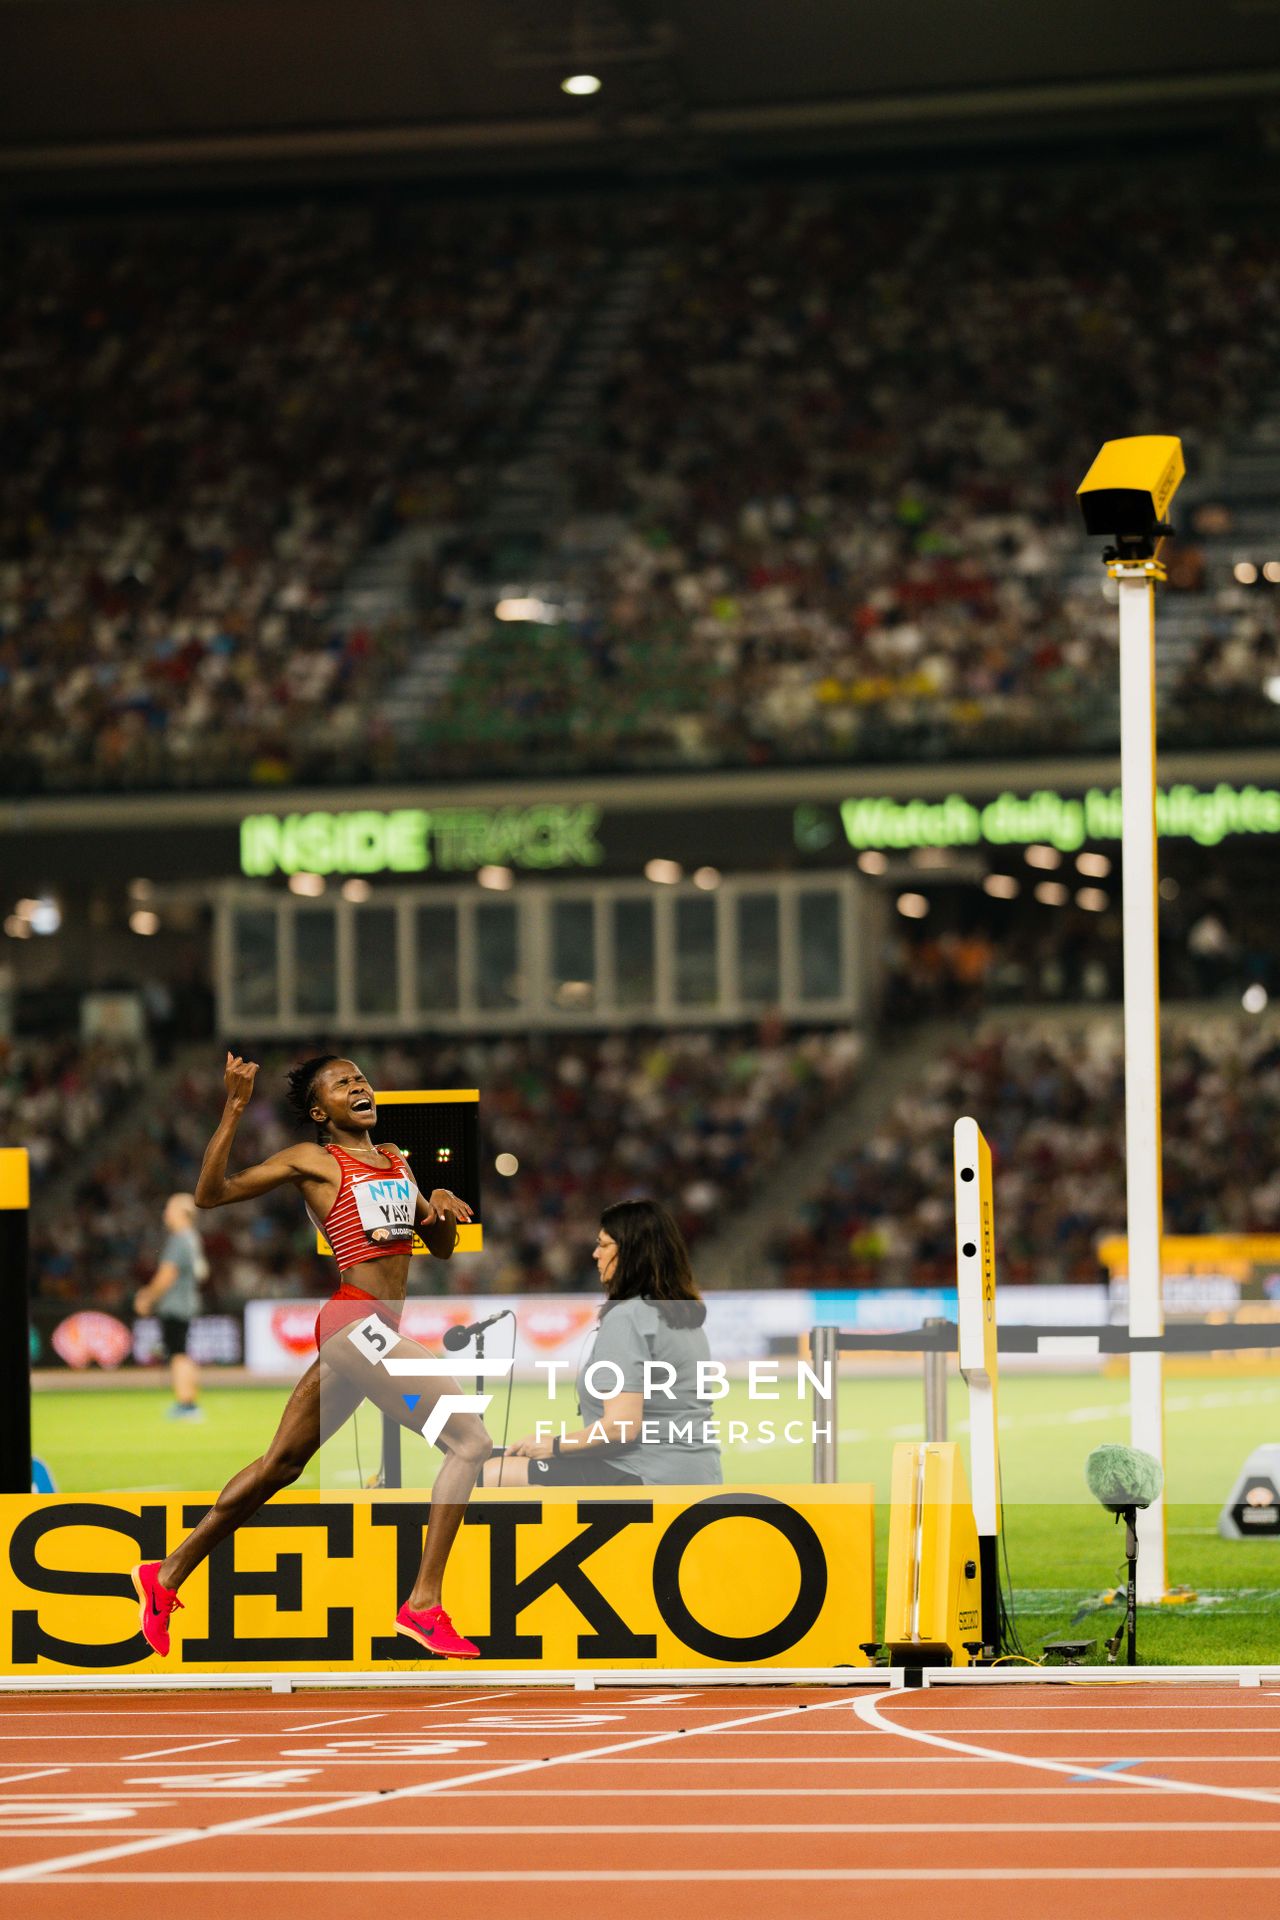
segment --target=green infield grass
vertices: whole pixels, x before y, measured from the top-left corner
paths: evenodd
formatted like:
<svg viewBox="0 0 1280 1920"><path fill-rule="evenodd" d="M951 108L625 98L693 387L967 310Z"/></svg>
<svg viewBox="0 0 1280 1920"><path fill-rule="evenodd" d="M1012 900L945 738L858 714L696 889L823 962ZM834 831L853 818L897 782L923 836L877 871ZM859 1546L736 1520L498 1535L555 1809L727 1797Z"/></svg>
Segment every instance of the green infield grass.
<svg viewBox="0 0 1280 1920"><path fill-rule="evenodd" d="M1173 1604L1142 1609L1138 1638L1144 1662L1280 1662L1280 1541L1225 1542L1216 1533L1217 1514L1248 1451L1266 1441L1280 1441L1280 1369L1224 1369L1169 1378L1165 1393L1170 1585L1187 1590ZM1043 1639L1079 1637L1104 1641L1119 1621L1118 1604L1105 1598L1123 1579L1123 1532L1086 1493L1084 1458L1100 1441L1128 1441L1128 1380L1120 1373L1008 1374L999 1385L1005 1540L1021 1637L1027 1653L1038 1656ZM214 1490L268 1444L288 1392L283 1385L220 1386L215 1375L206 1383L200 1424L166 1421L168 1395L151 1387L43 1389L32 1398L35 1451L50 1467L59 1492ZM841 1380L839 1415L841 1481L871 1482L877 1497L877 1572L882 1587L887 1542L889 1468L894 1443L923 1436L920 1380L880 1375ZM723 1423L745 1422L749 1437L724 1446L725 1481L760 1486L804 1483L811 1475L810 1408L788 1389L779 1403L748 1401L745 1383L736 1382L715 1411ZM304 1488L351 1489L369 1480L380 1460L380 1419L366 1406L326 1447L297 1484ZM551 1403L540 1386L516 1384L512 1397L510 1437L528 1434L539 1419L578 1424L567 1390ZM404 1484L429 1484L437 1456L416 1434L403 1436ZM965 1390L953 1376L949 1394L950 1434L967 1445ZM792 1444L759 1436L760 1421L800 1421L804 1439ZM499 1394L487 1414L490 1431L501 1441L506 1397Z"/></svg>

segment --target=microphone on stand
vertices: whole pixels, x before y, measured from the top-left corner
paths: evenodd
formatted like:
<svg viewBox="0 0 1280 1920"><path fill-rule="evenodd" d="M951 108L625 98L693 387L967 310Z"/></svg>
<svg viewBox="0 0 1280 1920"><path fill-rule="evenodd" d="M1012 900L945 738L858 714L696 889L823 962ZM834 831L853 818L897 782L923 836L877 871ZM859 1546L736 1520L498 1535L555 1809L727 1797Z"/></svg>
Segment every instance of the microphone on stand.
<svg viewBox="0 0 1280 1920"><path fill-rule="evenodd" d="M482 1334L504 1317L515 1317L511 1309L503 1309L484 1320L466 1325L455 1325L447 1329L442 1336L441 1343L446 1350L452 1352L460 1351L475 1337Z"/></svg>

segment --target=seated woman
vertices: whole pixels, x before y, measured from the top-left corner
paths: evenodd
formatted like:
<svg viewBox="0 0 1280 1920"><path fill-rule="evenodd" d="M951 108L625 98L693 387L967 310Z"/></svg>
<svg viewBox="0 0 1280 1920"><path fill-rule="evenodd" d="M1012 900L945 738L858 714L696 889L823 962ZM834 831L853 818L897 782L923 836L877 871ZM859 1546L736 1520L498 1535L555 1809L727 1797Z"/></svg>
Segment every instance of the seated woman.
<svg viewBox="0 0 1280 1920"><path fill-rule="evenodd" d="M577 1375L577 1401L584 1428L564 1435L526 1438L485 1464L484 1486L695 1484L722 1482L720 1447L704 1435L712 1403L697 1393L697 1365L711 1358L704 1326L706 1310L693 1278L687 1249L676 1221L664 1206L649 1200L620 1202L603 1212L594 1258L606 1295L594 1340ZM598 1389L608 1377L611 1362L617 1389L601 1400L588 1390L588 1374Z"/></svg>

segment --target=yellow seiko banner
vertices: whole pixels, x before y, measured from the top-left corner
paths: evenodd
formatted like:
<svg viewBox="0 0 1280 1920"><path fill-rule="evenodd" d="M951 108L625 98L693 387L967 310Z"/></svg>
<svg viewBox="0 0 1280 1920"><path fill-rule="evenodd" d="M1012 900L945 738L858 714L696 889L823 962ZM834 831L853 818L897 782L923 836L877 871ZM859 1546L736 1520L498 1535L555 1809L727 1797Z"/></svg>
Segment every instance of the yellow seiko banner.
<svg viewBox="0 0 1280 1920"><path fill-rule="evenodd" d="M858 1643L874 1639L873 1490L864 1484L801 1489L670 1487L490 1491L473 1497L446 1576L445 1601L458 1627L480 1645L483 1659L507 1667L664 1669L704 1665L803 1667L867 1664ZM5 1635L0 1670L4 1675L367 1671L432 1661L393 1628L394 1617L415 1576L430 1505L419 1492L285 1494L217 1549L184 1586L169 1659L155 1660L140 1634L129 1568L138 1561L158 1559L207 1511L210 1493L0 1497L4 1545L0 1582Z"/></svg>

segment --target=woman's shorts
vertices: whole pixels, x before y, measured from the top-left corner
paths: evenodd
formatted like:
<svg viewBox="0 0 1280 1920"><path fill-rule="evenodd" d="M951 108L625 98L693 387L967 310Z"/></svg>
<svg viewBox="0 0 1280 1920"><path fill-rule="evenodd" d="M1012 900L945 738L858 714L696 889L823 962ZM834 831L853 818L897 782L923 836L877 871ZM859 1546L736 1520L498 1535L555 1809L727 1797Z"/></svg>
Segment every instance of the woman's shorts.
<svg viewBox="0 0 1280 1920"><path fill-rule="evenodd" d="M599 1450L594 1448L573 1449L548 1458L527 1460L528 1484L533 1485L612 1485L638 1487L643 1484L637 1475L625 1471L607 1458L595 1458Z"/></svg>
<svg viewBox="0 0 1280 1920"><path fill-rule="evenodd" d="M321 1309L315 1322L315 1338L318 1351L335 1332L366 1318L372 1311L398 1335L403 1302L380 1299L344 1281Z"/></svg>
<svg viewBox="0 0 1280 1920"><path fill-rule="evenodd" d="M170 1359L187 1354L190 1321L187 1317L161 1314L158 1318L166 1357Z"/></svg>

